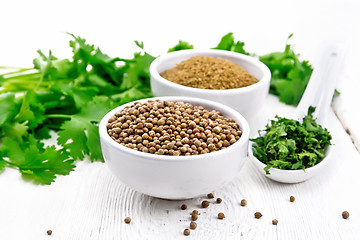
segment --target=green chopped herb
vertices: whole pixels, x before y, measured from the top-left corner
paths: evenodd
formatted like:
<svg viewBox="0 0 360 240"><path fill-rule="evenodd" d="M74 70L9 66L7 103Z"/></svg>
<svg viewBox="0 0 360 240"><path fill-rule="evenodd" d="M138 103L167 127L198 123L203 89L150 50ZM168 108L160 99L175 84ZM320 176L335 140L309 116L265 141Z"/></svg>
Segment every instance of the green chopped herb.
<svg viewBox="0 0 360 240"><path fill-rule="evenodd" d="M310 106L307 116L304 117L302 122L277 116L276 117L277 120L273 120L267 125L265 130L259 132L259 137L250 140L254 142L253 149L254 156L262 162L267 165L264 169L268 175L270 168L275 168L287 170L305 169L313 166L319 163L325 156L325 150L331 143L331 135L327 129L316 123L316 122L312 115L314 108Z"/></svg>

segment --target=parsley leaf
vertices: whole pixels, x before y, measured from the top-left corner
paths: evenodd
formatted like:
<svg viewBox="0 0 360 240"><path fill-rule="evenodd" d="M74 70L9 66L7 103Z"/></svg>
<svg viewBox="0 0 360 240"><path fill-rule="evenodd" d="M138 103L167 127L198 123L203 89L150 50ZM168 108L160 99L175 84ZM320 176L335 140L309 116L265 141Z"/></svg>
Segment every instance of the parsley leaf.
<svg viewBox="0 0 360 240"><path fill-rule="evenodd" d="M244 47L245 43L240 41L238 41L235 43L233 35L234 34L230 32L222 37L218 45L213 49L217 49L231 51L241 53L246 55L250 55L249 53L245 51Z"/></svg>
<svg viewBox="0 0 360 240"><path fill-rule="evenodd" d="M9 119L13 118L17 113L13 110L17 108L15 100L15 94L11 93L0 94L0 110L1 108L0 115L0 127Z"/></svg>
<svg viewBox="0 0 360 240"><path fill-rule="evenodd" d="M261 56L259 58L264 64L268 66L271 72L272 76L270 87L270 93L274 94L279 96L280 101L290 105L297 105L299 102L304 92L309 80L313 70L311 66L308 61L301 61L299 55L295 54L293 50L291 45L287 44L286 45L284 52L276 52ZM292 36L292 33L288 38L289 40Z"/></svg>
<svg viewBox="0 0 360 240"><path fill-rule="evenodd" d="M54 146L43 147L43 144L39 143L32 135L27 135L26 144L22 144L11 138L6 138L0 150L1 153L9 158L7 164L18 169L22 173L24 177L33 180L38 183L45 184L51 184L56 177L56 174L67 175L75 167L72 160L70 160L68 154L64 151L56 150Z"/></svg>
<svg viewBox="0 0 360 240"><path fill-rule="evenodd" d="M192 49L195 47L187 42L179 40L178 44L173 47L168 49L168 52L172 52L182 50L188 49Z"/></svg>
<svg viewBox="0 0 360 240"><path fill-rule="evenodd" d="M71 116L69 121L65 121L61 126L61 129L58 133L58 144L63 146L66 150L67 149L74 160L80 159L81 160L86 156L84 155L89 155L92 161L99 160L99 158L102 162L102 156L100 147L99 142L98 129L96 125L100 120L107 112L113 108L112 102L109 98L97 96L93 100L83 107L80 112Z"/></svg>

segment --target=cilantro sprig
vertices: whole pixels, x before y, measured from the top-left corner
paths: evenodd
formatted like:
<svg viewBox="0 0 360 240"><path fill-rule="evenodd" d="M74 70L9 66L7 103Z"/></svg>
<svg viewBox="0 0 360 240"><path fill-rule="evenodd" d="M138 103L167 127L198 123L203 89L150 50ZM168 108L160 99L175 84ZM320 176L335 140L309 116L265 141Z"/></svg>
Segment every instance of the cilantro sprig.
<svg viewBox="0 0 360 240"><path fill-rule="evenodd" d="M73 38L70 42L73 54L72 59L58 59L51 52L47 55L38 50L39 57L33 60L34 68L30 69L18 69L17 71L0 75L0 171L8 167L17 168L24 178L29 179L41 184L51 184L58 175L66 175L75 169L74 161L84 159L87 154L91 161L103 161L99 141L98 124L103 115L111 109L124 103L151 96L149 70L149 66L154 57L143 51L135 53L132 59L111 58L93 45L87 44L85 39L70 34ZM51 132L57 133L57 145L45 146L43 140L51 137ZM139 47L143 48L143 44L136 42Z"/></svg>
<svg viewBox="0 0 360 240"><path fill-rule="evenodd" d="M276 117L277 120L271 120L264 130L259 131L259 137L250 140L254 142L253 149L253 155L262 162L267 165L264 169L267 174L269 174L269 168L275 168L289 170L305 169L316 165L324 159L326 149L331 143L331 136L328 130L317 123L312 114L314 112L314 108L310 107L307 115L303 118L302 122L277 116Z"/></svg>

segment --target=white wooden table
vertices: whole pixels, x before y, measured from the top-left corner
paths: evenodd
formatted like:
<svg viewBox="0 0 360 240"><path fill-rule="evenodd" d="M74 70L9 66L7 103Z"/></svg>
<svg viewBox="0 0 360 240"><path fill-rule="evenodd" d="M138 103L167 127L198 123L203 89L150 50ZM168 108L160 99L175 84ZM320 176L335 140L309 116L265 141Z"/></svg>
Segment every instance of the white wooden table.
<svg viewBox="0 0 360 240"><path fill-rule="evenodd" d="M130 189L113 176L106 165L102 163L90 163L86 161L77 164L76 170L66 177L58 177L55 183L50 186L37 186L23 181L15 170L8 169L0 175L1 202L0 213L1 239L49 239L45 232L50 228L53 232L52 239L184 239L183 230L189 227L191 210L197 209L201 214L197 221L198 226L189 237L193 239L358 239L360 232L360 210L358 201L360 182L360 157L343 128L333 114L330 114L329 129L334 138L335 149L333 157L322 174L306 182L295 184L281 184L267 179L257 171L249 160L235 180L227 186L214 192L215 198L220 197L224 200L221 204L214 204L215 199L209 200L212 204L206 209L201 208L200 204L207 197L181 201L171 201L145 196ZM250 122L254 136L258 127L262 127L273 111L287 115L294 109L279 103L275 97L269 96L267 104L257 119ZM350 218L346 220L342 219L341 214L344 210L350 211ZM217 220L217 212L223 212L227 217L223 220ZM255 219L254 214L257 210L263 214L262 219ZM249 204L245 207L239 206L241 199L246 199ZM132 219L131 224L127 225L123 221L129 215ZM280 221L275 227L271 222L275 218ZM189 207L181 211L180 206L185 203ZM295 196L295 202L288 201L291 195Z"/></svg>
<svg viewBox="0 0 360 240"><path fill-rule="evenodd" d="M0 240L93 239L291 239L360 239L360 155L352 142L359 145L360 134L358 122L360 121L358 108L360 87L358 62L360 35L358 29L360 4L352 0L315 1L306 0L301 2L280 0L272 1L225 1L221 4L209 1L180 1L173 12L174 6L167 1L109 1L101 2L64 0L60 2L51 2L43 0L27 1L17 0L1 4L0 27L3 31L0 40L0 65L30 66L38 48L45 50L50 47L56 56L63 57L71 56L67 45L68 37L63 32L71 32L84 37L112 56L127 57L136 50L132 40L143 40L148 51L154 55L163 53L180 39L190 41L197 47L212 48L225 33L232 31L238 40L245 41L248 50L260 54L283 49L287 35L293 32L296 49L306 59L312 59L316 54L313 46L330 37L351 42L351 50L338 88L343 94L333 103L339 120L332 111L329 116L328 127L334 139L335 150L331 160L322 174L306 182L295 184L280 184L266 178L248 161L232 183L214 192L215 198L220 197L224 200L221 204L212 204L204 210L199 204L207 197L181 201L171 201L153 198L133 191L117 180L103 163L78 162L75 171L68 176L58 176L55 183L49 186L34 185L23 180L17 171L7 168L0 176ZM294 108L278 102L276 97L270 96L256 118L249 120L253 137L275 113L283 117L291 114ZM194 209L199 210L198 228L185 237L182 230L189 228L190 212ZM349 219L343 220L341 214L345 209L351 213ZM225 220L217 220L217 212L224 212ZM255 219L253 214L258 211L264 215L261 219ZM239 206L241 199L246 199L249 204L245 207ZM128 216L133 219L128 226L123 220ZM275 218L280 221L275 227L270 221ZM295 203L288 200L291 194L296 197ZM189 207L181 211L180 206L185 203ZM50 228L53 232L50 237L46 233ZM345 130L352 134L352 140Z"/></svg>

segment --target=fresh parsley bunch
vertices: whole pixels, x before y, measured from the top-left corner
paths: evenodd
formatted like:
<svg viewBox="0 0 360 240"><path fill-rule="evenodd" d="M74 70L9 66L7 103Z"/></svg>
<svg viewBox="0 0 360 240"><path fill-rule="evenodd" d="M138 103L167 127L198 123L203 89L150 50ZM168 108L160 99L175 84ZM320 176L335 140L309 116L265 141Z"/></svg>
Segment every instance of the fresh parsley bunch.
<svg viewBox="0 0 360 240"><path fill-rule="evenodd" d="M259 132L259 137L250 140L254 142L253 149L254 156L262 162L267 165L264 169L268 175L270 168L276 168L286 170L290 170L305 169L313 166L319 163L325 156L326 147L331 144L331 136L328 130L317 123L311 114L314 112L314 108L310 107L308 113L303 119L302 123L298 121L277 116L276 117L277 120L271 120L264 130Z"/></svg>
<svg viewBox="0 0 360 240"><path fill-rule="evenodd" d="M23 177L30 179L42 184L51 184L58 175L67 175L75 168L74 161L83 159L87 154L91 161L103 161L99 140L98 125L101 118L111 109L127 102L151 96L149 70L149 65L155 58L145 52L135 53L133 59L112 58L100 51L100 49L86 43L84 39L72 35L73 39L69 42L73 53L72 59L58 59L50 52L48 56L39 51L39 57L34 60L34 69L20 69L15 72L0 75L0 170L10 167L18 169ZM57 145L45 146L42 140L50 138L52 132L57 133ZM135 42L142 49L142 44Z"/></svg>
<svg viewBox="0 0 360 240"><path fill-rule="evenodd" d="M151 96L149 67L154 58L143 50L143 43L135 42L143 51L134 53L133 59L112 58L102 52L79 37L69 34L74 38L69 42L73 53L72 59L57 59L50 51L47 56L40 51L38 58L34 59L34 68L29 69L21 68L13 72L0 75L0 172L8 166L19 170L23 177L42 184L51 184L58 175L67 175L75 168L74 161L83 159L87 154L91 161L103 161L99 143L98 124L103 115L111 109L119 105L135 100ZM283 52L277 52L259 57L272 71L271 93L281 96L279 100L289 104L297 104L303 93L312 72L311 66L307 62L301 61L288 44ZM214 48L256 56L245 51L244 42L235 41L232 33L228 33L222 37L218 45ZM168 52L195 48L190 44L184 41L180 41L177 45L169 49ZM57 139L57 145L45 146L44 141L54 135Z"/></svg>

